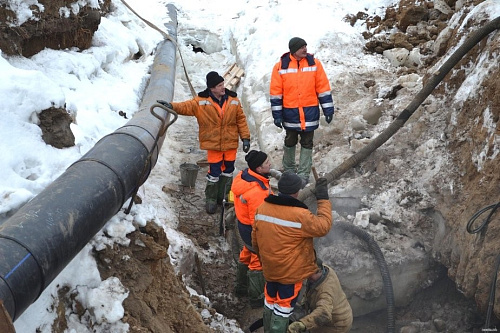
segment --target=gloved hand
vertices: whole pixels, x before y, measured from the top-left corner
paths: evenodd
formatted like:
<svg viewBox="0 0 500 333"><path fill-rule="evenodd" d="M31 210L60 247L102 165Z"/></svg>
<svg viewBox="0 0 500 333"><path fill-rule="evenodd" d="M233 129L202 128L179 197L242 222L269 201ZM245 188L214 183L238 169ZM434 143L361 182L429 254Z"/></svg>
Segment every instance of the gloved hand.
<svg viewBox="0 0 500 333"><path fill-rule="evenodd" d="M277 118L273 120L275 121L274 122L275 126L278 126L276 127L282 128L282 120L281 118Z"/></svg>
<svg viewBox="0 0 500 333"><path fill-rule="evenodd" d="M333 118L333 114L331 115L327 115L326 114L325 119L328 124L330 124Z"/></svg>
<svg viewBox="0 0 500 333"><path fill-rule="evenodd" d="M243 150L246 154L250 149L250 140L248 139L244 139L242 140L243 142Z"/></svg>
<svg viewBox="0 0 500 333"><path fill-rule="evenodd" d="M315 187L315 193L316 197L318 200L325 199L329 199L328 190L327 178L320 178L318 179L317 179Z"/></svg>
<svg viewBox="0 0 500 333"><path fill-rule="evenodd" d="M163 100L157 100L157 103L161 104L168 108L173 110L173 108L172 104Z"/></svg>
<svg viewBox="0 0 500 333"><path fill-rule="evenodd" d="M287 333L298 333L305 332L306 330L306 326L300 321L295 321L288 326L288 330Z"/></svg>
<svg viewBox="0 0 500 333"><path fill-rule="evenodd" d="M270 169L270 173L271 177L272 177L278 180L281 178L282 174L279 170L274 169Z"/></svg>

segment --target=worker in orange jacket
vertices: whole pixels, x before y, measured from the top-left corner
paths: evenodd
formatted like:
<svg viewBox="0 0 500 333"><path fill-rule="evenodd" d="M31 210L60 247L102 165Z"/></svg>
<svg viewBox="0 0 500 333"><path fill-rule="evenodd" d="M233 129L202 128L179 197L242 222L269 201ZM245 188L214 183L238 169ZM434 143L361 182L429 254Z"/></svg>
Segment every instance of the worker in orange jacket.
<svg viewBox="0 0 500 333"><path fill-rule="evenodd" d="M251 150L245 157L248 167L240 172L234 179L231 189L234 195L234 205L238 229L240 236L244 243L243 249L241 250L237 266L236 295L241 296L248 294L252 308L256 308L263 305L265 280L262 274L262 267L257 255L253 251L251 237L252 227L256 209L272 191L269 182L269 178L271 175L271 163L266 153L261 151Z"/></svg>
<svg viewBox="0 0 500 333"><path fill-rule="evenodd" d="M317 214L313 214L304 203L298 200L299 191L302 185L302 178L290 171L285 171L278 182L278 195L269 195L257 209L252 232L252 244L254 251L258 254L262 267L265 280L265 303L263 317L264 331L272 333L286 333L289 317L292 313L303 281L318 271L313 243L313 238L327 235L332 225L331 204L329 200L326 178L320 178L316 183L315 193L317 200Z"/></svg>
<svg viewBox="0 0 500 333"><path fill-rule="evenodd" d="M242 107L236 93L225 88L223 78L217 72L211 71L206 76L207 89L202 91L194 98L185 102L173 103L158 101L181 115L196 117L199 128L199 139L200 149L207 150L207 157L209 165L208 173L206 177L207 183L205 190L207 213L212 214L216 212L217 204L221 204L231 187L239 137L243 143L243 152L248 152L250 148L250 133Z"/></svg>
<svg viewBox="0 0 500 333"><path fill-rule="evenodd" d="M289 40L289 52L282 55L280 61L276 63L272 71L270 87L270 103L275 126L286 129L286 134L284 142L282 163L284 171L290 170L296 172L303 180L303 187L309 182L309 178L312 167L312 155L314 132L319 126L320 114L320 104L328 124L332 121L334 113L334 105L329 82L321 62L311 54L307 53L307 44L303 38L295 37ZM295 155L299 134L301 147L298 167L296 170Z"/></svg>

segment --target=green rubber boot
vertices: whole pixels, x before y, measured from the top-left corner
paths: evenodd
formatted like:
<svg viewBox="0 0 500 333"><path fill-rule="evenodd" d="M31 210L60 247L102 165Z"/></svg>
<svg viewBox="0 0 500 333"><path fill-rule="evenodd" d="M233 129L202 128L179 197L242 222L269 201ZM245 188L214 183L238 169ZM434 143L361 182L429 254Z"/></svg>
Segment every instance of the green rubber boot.
<svg viewBox="0 0 500 333"><path fill-rule="evenodd" d="M291 171L296 172L295 153L296 155L296 146L290 147L288 147L284 145L283 148L283 156L282 161L283 171Z"/></svg>
<svg viewBox="0 0 500 333"><path fill-rule="evenodd" d="M248 266L240 262L237 263L236 274L235 295L238 297L243 297L248 295L249 282L247 272L248 274Z"/></svg>
<svg viewBox="0 0 500 333"><path fill-rule="evenodd" d="M248 279L249 283L248 290L248 294L251 308L255 309L264 306L264 294L265 280L262 271L254 270L249 270L247 274L248 274Z"/></svg>
<svg viewBox="0 0 500 333"><path fill-rule="evenodd" d="M305 186L309 181L309 177L311 172L312 166L312 149L305 148L301 147L300 154L298 169L297 173L304 181L303 185Z"/></svg>
<svg viewBox="0 0 500 333"><path fill-rule="evenodd" d="M266 306L264 306L263 317L263 323L264 333L269 333L271 328L271 319L274 311Z"/></svg>
<svg viewBox="0 0 500 333"><path fill-rule="evenodd" d="M209 214L213 214L216 212L217 206L218 184L220 182L212 182L207 180L207 184L205 189L206 203L206 212Z"/></svg>
<svg viewBox="0 0 500 333"><path fill-rule="evenodd" d="M233 180L232 176L230 177L225 176L221 175L219 178L218 186L217 203L217 204L221 205L223 201L225 197L227 200L227 196L231 188Z"/></svg>
<svg viewBox="0 0 500 333"><path fill-rule="evenodd" d="M289 320L288 318L279 316L273 313L271 317L270 328L269 333L286 333L287 331Z"/></svg>

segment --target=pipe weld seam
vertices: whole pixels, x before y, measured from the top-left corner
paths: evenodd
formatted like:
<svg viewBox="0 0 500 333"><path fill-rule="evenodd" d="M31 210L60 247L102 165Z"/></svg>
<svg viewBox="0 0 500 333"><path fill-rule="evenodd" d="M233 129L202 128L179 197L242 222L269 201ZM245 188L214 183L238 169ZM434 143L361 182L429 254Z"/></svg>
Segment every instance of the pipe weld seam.
<svg viewBox="0 0 500 333"><path fill-rule="evenodd" d="M70 167L76 164L76 163L88 161L89 162L95 162L103 165L112 171L116 176L122 188L122 199L121 206L125 203L126 199L126 188L124 183L122 179L119 175L119 174L112 166L105 162L94 158L82 158L71 165Z"/></svg>
<svg viewBox="0 0 500 333"><path fill-rule="evenodd" d="M38 299L45 287L45 278L43 270L39 260L38 259L27 245L20 241L10 236L0 234L0 238L4 238L10 240L24 248L33 258L37 265L39 269L41 278L41 284L40 291L37 296L36 299ZM16 268L24 261L28 258L25 256L22 261L18 263L15 267ZM11 270L10 274L14 270Z"/></svg>

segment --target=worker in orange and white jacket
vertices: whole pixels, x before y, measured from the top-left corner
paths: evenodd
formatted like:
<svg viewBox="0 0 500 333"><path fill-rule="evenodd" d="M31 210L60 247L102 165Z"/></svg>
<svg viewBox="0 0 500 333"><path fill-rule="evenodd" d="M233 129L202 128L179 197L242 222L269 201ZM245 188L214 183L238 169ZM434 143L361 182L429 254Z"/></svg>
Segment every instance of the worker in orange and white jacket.
<svg viewBox="0 0 500 333"><path fill-rule="evenodd" d="M328 124L332 121L335 110L329 82L321 62L311 54L307 53L307 44L303 38L295 37L289 40L289 52L283 54L272 70L270 88L270 104L275 125L286 130L282 163L284 171L295 171L303 180L303 187L309 182L309 178L312 167L312 155L314 132L319 126L320 114L320 104ZM299 135L301 148L298 167L296 170L295 157L296 147Z"/></svg>
<svg viewBox="0 0 500 333"><path fill-rule="evenodd" d="M320 178L316 183L315 193L317 200L317 214L313 214L304 203L298 200L298 194L302 184L302 178L290 171L285 171L278 182L278 195L269 195L257 209L252 232L252 244L254 251L258 254L262 267L265 280L265 302L263 318L265 332L278 333L286 333L289 317L292 313L304 280L315 274L318 270L313 242L313 238L324 236L328 233L332 225L331 205L328 194L327 182L326 178Z"/></svg>
<svg viewBox="0 0 500 333"><path fill-rule="evenodd" d="M250 133L242 107L236 93L225 88L223 78L217 73L213 71L206 74L207 89L202 91L194 98L185 102L171 103L163 101L158 101L181 115L196 117L199 128L198 138L201 149L206 150L209 167L205 192L207 213L212 214L216 212L217 204L221 204L231 187L239 139L240 137L243 143L243 152L248 152L250 148Z"/></svg>
<svg viewBox="0 0 500 333"><path fill-rule="evenodd" d="M240 172L234 179L231 189L234 195L234 205L238 229L240 236L244 243L243 249L241 250L237 267L237 275L235 291L237 296L243 296L248 294L251 307L255 308L263 306L264 302L264 288L265 282L262 272L262 267L257 255L253 251L251 237L252 227L256 209L272 191L269 182L269 178L274 170L271 169L271 163L266 153L261 151L251 150L245 157L248 167Z"/></svg>

